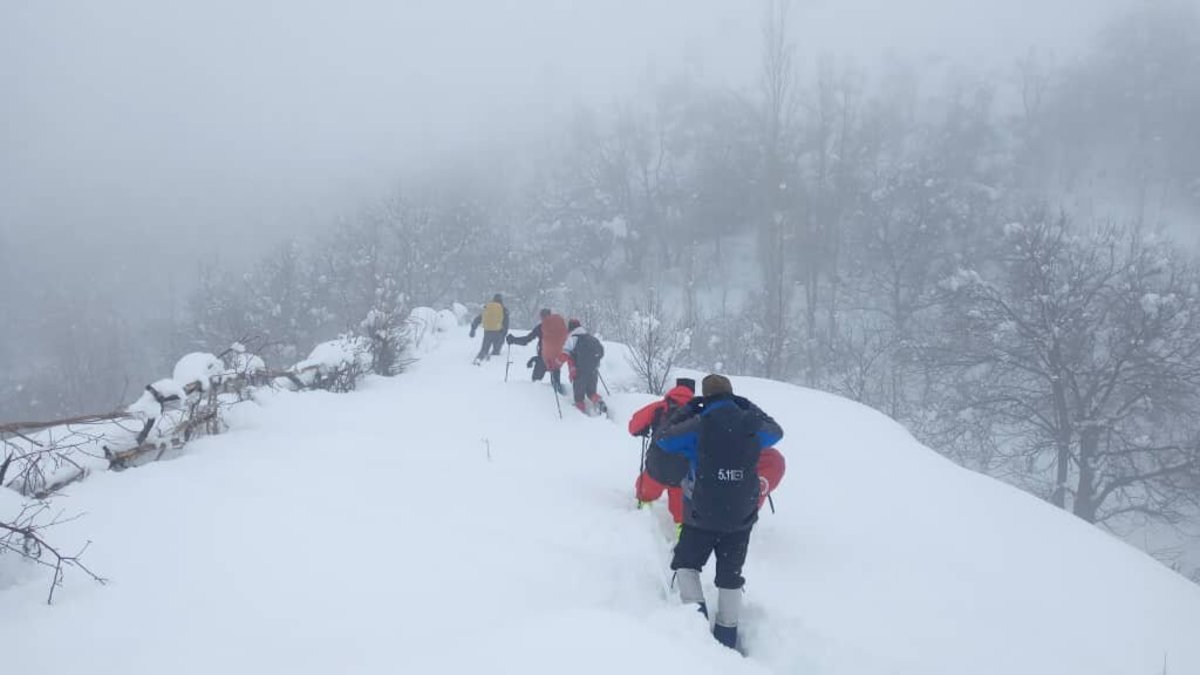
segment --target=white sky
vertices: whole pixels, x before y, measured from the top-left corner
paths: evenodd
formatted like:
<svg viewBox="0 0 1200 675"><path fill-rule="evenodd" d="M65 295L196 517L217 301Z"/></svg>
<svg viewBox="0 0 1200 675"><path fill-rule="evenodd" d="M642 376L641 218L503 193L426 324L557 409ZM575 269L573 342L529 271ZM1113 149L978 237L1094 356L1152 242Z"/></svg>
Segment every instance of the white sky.
<svg viewBox="0 0 1200 675"><path fill-rule="evenodd" d="M763 4L746 0L457 0L363 0L333 3L304 0L105 0L0 0L0 234L43 230L66 255L95 256L95 245L116 235L150 250L191 248L212 237L274 236L323 221L384 189L399 172L543 129L547 119L579 102L606 105L634 89L651 71L668 76L686 64L708 78L737 86L754 84ZM798 0L794 10L802 64L830 51L869 67L890 52L920 59L943 55L977 65L1006 63L1033 45L1064 56L1074 53L1095 30L1118 0Z"/></svg>

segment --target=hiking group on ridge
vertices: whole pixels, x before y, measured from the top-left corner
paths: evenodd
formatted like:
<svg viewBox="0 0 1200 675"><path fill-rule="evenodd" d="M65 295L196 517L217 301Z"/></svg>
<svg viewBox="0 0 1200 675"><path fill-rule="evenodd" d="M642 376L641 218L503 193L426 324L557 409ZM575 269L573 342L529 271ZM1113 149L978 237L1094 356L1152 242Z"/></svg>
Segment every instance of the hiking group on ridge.
<svg viewBox="0 0 1200 675"><path fill-rule="evenodd" d="M782 454L774 447L785 435L779 423L746 398L735 394L730 379L714 373L703 378L699 396L693 379L679 378L664 398L638 409L628 422L628 433L643 438L641 469L633 487L639 509L666 494L668 510L676 525L677 539L670 564L682 604L693 606L709 621L716 641L737 650L744 581L742 574L759 511L782 480L787 465ZM522 338L509 334L509 315L499 293L472 322L471 337L482 324L485 333L475 364L499 354L501 343L526 345L537 339L537 353L526 362L536 383L548 374L556 394L566 394L561 382L561 367L567 365L576 408L588 416L607 412L607 406L596 390L605 347L575 319L567 320L547 308L539 311L540 323ZM716 611L711 620L701 581L701 571L715 553Z"/></svg>
<svg viewBox="0 0 1200 675"><path fill-rule="evenodd" d="M532 376L533 381L541 381L546 373L550 374L551 385L558 394L566 393L561 381L561 370L563 365L567 365L569 378L572 384L575 407L588 416L607 413L607 406L597 391L600 364L604 354L603 343L586 330L578 319L564 320L562 316L544 307L539 313L540 321L526 336L518 337L508 334L502 338L508 344L527 345L534 340L538 340L536 356L530 358L526 365L533 369Z"/></svg>

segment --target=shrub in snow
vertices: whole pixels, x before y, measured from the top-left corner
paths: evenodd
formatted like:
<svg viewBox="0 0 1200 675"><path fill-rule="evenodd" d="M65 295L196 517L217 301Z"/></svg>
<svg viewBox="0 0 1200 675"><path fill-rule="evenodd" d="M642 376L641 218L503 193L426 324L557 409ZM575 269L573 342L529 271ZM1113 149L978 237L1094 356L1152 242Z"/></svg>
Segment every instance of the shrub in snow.
<svg viewBox="0 0 1200 675"><path fill-rule="evenodd" d="M436 344L436 336L451 332L459 327L459 317L454 311L448 310L439 311L428 307L419 307L414 309L409 313L408 324L410 343L413 349L418 352L423 352L427 351Z"/></svg>
<svg viewBox="0 0 1200 675"><path fill-rule="evenodd" d="M356 388L359 379L372 370L373 362L371 351L371 342L367 337L345 335L340 338L317 345L307 359L293 366L291 370L303 386L340 392L351 391Z"/></svg>
<svg viewBox="0 0 1200 675"><path fill-rule="evenodd" d="M377 374L387 376L398 374L405 367L404 353L408 345L410 331L407 322L403 320L397 312L372 310L360 324L360 330L369 342L372 369Z"/></svg>
<svg viewBox="0 0 1200 675"><path fill-rule="evenodd" d="M463 325L469 323L472 318L467 307L460 303L456 302L451 305L451 311L456 319L458 325Z"/></svg>
<svg viewBox="0 0 1200 675"><path fill-rule="evenodd" d="M246 347L241 342L234 342L225 355L226 368L228 373L249 378L263 373L267 370L265 362L259 355L248 352Z"/></svg>
<svg viewBox="0 0 1200 675"><path fill-rule="evenodd" d="M673 369L686 354L690 344L690 330L683 327L679 321L665 314L660 304L654 302L647 308L633 312L621 325L621 336L626 345L626 359L647 392L657 395L663 395Z"/></svg>

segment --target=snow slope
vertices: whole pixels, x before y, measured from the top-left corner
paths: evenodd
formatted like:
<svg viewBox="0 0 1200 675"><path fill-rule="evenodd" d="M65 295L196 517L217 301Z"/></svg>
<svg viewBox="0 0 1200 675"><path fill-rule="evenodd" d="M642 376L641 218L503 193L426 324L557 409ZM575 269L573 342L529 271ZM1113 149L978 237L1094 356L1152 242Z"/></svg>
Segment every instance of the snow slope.
<svg viewBox="0 0 1200 675"><path fill-rule="evenodd" d="M503 383L504 358L471 367L476 342L454 334L400 378L371 380L356 394L279 394L239 410L232 434L200 440L180 459L88 479L56 502L59 508L88 515L53 532L60 543L94 541L86 560L113 581L105 588L71 576L53 608L43 605L46 576L24 569L0 594L0 664L12 673L559 673L756 673L965 675L1145 675L1200 672L1200 590L1128 546L1003 484L961 470L920 445L888 418L838 398L773 382L735 378L736 390L756 400L784 425L789 471L776 495L777 515L765 514L753 537L747 571L746 660L714 643L693 611L673 605L664 592L663 508L637 512L631 495L639 444L606 419L586 419L566 406L560 422L549 386L530 383L523 365L531 350L514 350L511 382ZM651 397L617 393L608 400L621 418ZM606 377L612 386L625 380L618 346L609 344Z"/></svg>

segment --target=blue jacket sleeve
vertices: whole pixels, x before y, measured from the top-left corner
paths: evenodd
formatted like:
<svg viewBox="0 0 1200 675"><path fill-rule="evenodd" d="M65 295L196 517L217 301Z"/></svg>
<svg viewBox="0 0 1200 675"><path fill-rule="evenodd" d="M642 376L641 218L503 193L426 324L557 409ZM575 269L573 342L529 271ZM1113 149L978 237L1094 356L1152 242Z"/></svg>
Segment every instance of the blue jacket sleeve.
<svg viewBox="0 0 1200 675"><path fill-rule="evenodd" d="M756 433L756 437L762 450L773 446L783 438L784 432L778 423L772 418L756 408L760 418L761 425L759 429Z"/></svg>
<svg viewBox="0 0 1200 675"><path fill-rule="evenodd" d="M699 429L702 419L698 416L693 416L679 422L672 424L661 433L657 441L658 446L668 453L684 455L694 466L697 460Z"/></svg>

